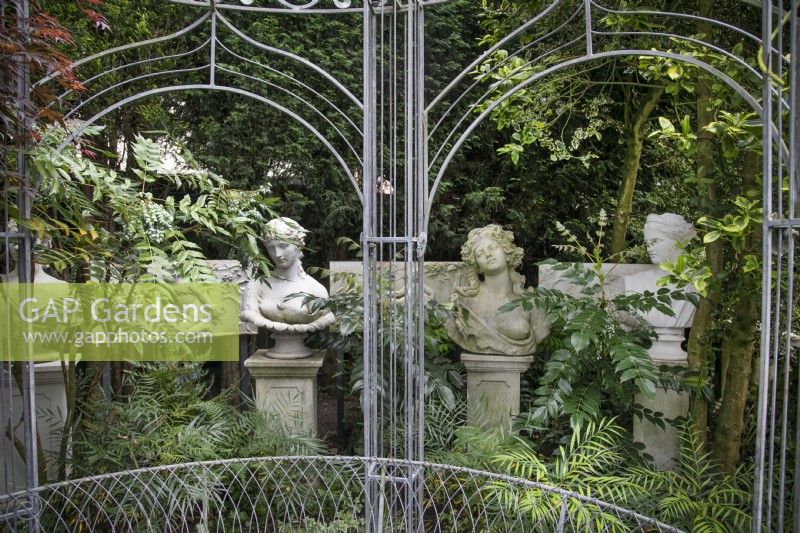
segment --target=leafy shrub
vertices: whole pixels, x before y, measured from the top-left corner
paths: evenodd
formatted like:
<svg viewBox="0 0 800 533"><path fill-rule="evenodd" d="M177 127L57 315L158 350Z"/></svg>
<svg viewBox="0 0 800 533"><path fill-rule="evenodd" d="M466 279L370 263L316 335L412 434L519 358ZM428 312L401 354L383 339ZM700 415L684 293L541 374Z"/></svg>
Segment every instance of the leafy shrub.
<svg viewBox="0 0 800 533"><path fill-rule="evenodd" d="M501 311L522 307L525 311L537 307L546 311L551 333L541 346L548 356L535 391L531 409L522 415L525 425L532 428L545 428L554 419L567 415L573 429L577 430L588 423L596 421L605 413L630 412L634 407L634 397L637 392L652 398L658 385L668 383L668 376L662 376L647 353L647 346L655 334L642 319L643 314L655 309L669 316L675 316L670 305L672 299L687 298L682 292L661 288L655 293L649 292L608 296L608 275L603 269L603 238L607 221L605 213L601 212L595 238L588 247L581 244L578 238L562 225L557 226L568 244L556 246L562 251L576 254L592 264L589 269L580 263L559 263L549 260L539 264L550 264L568 282L578 288L579 296L574 297L557 290L542 288L528 288L522 297L502 307ZM639 409L635 413L662 423L652 412Z"/></svg>
<svg viewBox="0 0 800 533"><path fill-rule="evenodd" d="M40 238L49 239L49 246L37 250L36 261L80 280L90 276L99 281L140 281L152 279L153 275L176 276L188 281L214 281L214 276L203 251L203 245L216 244L244 263L268 272L269 262L258 246L263 222L274 215L272 208L276 201L267 185L252 191L232 189L226 180L201 166L188 150L176 144L159 142L137 135L132 145L131 167L120 173L101 163L99 152L111 160L118 156L92 148L91 141L103 128L88 127L79 141L58 149L70 132L60 127L52 127L42 133L42 139L32 150L31 161L41 179L41 186L33 204L30 218L23 220L16 211L9 212L12 218ZM9 189L2 194L8 206L16 206L16 189Z"/></svg>
<svg viewBox="0 0 800 533"><path fill-rule="evenodd" d="M506 441L504 450L494 454L490 463L504 473L561 488L627 508L687 531L744 531L750 528L750 510L752 490L748 483L754 477L744 466L732 475L724 475L708 454L703 452L700 440L694 427L688 424L683 427L679 464L675 470L659 470L640 460L636 454L625 454L625 431L612 419L603 419L596 423L591 422L573 433L568 444L560 446L552 457L543 457L536 452L532 442L519 437ZM568 498L567 505L570 521L578 530L592 530L598 520L606 530L625 531L624 523L614 515L579 500L537 489L529 489L526 496L512 499L511 495L519 491L504 482L496 482L486 489L499 495L501 500L523 508L536 521L553 524L559 517L564 498ZM494 442L497 435L483 432L483 442ZM473 443L481 439L481 433L473 433L470 439Z"/></svg>
<svg viewBox="0 0 800 533"><path fill-rule="evenodd" d="M290 434L276 418L267 416L255 409L241 412L230 403L231 388L216 397L206 399L210 387L200 363L139 363L123 377L124 397L112 400L98 398L87 401L80 411L80 417L73 440L73 455L70 461L73 476L89 475L157 465L228 458L241 456L309 454L321 451L321 444L310 436Z"/></svg>

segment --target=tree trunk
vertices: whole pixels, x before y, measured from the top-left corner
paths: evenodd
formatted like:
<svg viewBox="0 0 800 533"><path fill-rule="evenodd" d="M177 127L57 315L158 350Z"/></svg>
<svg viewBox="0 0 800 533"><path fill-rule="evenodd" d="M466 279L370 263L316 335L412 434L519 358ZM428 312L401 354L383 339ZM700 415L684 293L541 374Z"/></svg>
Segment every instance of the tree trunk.
<svg viewBox="0 0 800 533"><path fill-rule="evenodd" d="M714 435L712 454L725 472L732 472L739 460L742 435L744 428L744 414L748 395L759 313L760 291L756 280L749 275L745 284L745 292L734 307L735 311L730 330L723 341L722 352L727 354L729 358L725 391L721 404Z"/></svg>
<svg viewBox="0 0 800 533"><path fill-rule="evenodd" d="M230 397L230 403L237 408L240 407L240 394L238 394L239 390L240 376L239 361L225 361L221 363L221 389L225 390L232 387L238 392Z"/></svg>
<svg viewBox="0 0 800 533"><path fill-rule="evenodd" d="M622 181L612 229L610 248L610 255L619 254L625 247L627 229L631 214L633 198L640 163L646 124L652 112L659 101L664 90L663 86L653 86L649 90L635 112L631 113L630 109L631 101L626 101L625 126L625 153L622 168Z"/></svg>
<svg viewBox="0 0 800 533"><path fill-rule="evenodd" d="M712 343L711 334L714 322L714 315L719 301L721 290L717 281L723 269L724 261L722 240L705 244L706 257L709 264L714 282L710 284L707 296L700 300L690 333L687 348L688 355L687 364L690 373L697 376L699 385L690 397L690 414L705 449L707 445L708 433L708 403L700 388L710 385L709 375L713 366ZM713 110L709 107L712 96L709 78L701 72L697 82L697 150L695 158L696 174L703 211L708 215L718 204L718 193L713 174L714 156L715 147L711 133L704 129L714 120ZM710 16L713 0L703 0L698 7L698 11L701 16ZM698 34L708 34L711 26L703 20L696 25Z"/></svg>
<svg viewBox="0 0 800 533"><path fill-rule="evenodd" d="M738 276L739 287L736 292L741 295L735 303L732 321L721 346L721 357L725 365L725 385L721 397L720 408L715 429L712 454L725 472L732 472L739 460L742 435L744 428L744 413L750 389L750 383L760 311L760 281L756 274L751 273ZM745 192L753 188L760 168L760 155L754 152L747 152L744 156L742 187ZM760 225L752 229L745 246L745 251L757 252L759 248L761 229Z"/></svg>
<svg viewBox="0 0 800 533"><path fill-rule="evenodd" d="M690 414L704 448L707 446L708 434L708 403L701 389L709 385L709 373L712 353L711 338L714 311L719 297L719 290L717 286L709 287L708 296L700 300L690 331L687 347L687 365L689 373L697 376L698 387L690 393ZM705 251L708 255L708 245Z"/></svg>
<svg viewBox="0 0 800 533"><path fill-rule="evenodd" d="M123 361L112 361L108 363L110 366L110 381L112 396L112 398L119 398L123 393L125 362Z"/></svg>

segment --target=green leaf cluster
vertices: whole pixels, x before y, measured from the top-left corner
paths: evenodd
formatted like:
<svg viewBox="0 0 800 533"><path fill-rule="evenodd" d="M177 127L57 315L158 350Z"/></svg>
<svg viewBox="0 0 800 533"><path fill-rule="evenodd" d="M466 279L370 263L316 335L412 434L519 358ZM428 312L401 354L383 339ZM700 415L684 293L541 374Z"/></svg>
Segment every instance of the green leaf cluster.
<svg viewBox="0 0 800 533"><path fill-rule="evenodd" d="M211 281L215 279L202 246L217 241L232 256L266 273L270 263L258 246L264 222L274 215L275 200L267 186L252 191L232 189L226 180L201 166L184 147L164 139L159 142L137 135L132 146L134 166L124 175L96 161L91 142L101 128L89 128L79 142L68 143L62 150L57 149L68 133L58 126L44 132L43 139L31 152L31 161L40 179L39 193L35 198L31 217L23 221L16 212L10 213L17 223L33 232L44 245L37 248L36 261L51 266L70 280L121 281L144 281L156 278ZM18 191L13 187L5 192L9 205L15 205Z"/></svg>
<svg viewBox="0 0 800 533"><path fill-rule="evenodd" d="M567 244L555 245L559 250L576 254L590 263L589 269L581 263L560 263L550 260L539 263L549 266L577 290L578 296L571 296L558 290L542 288L529 288L521 298L501 308L501 312L518 307L529 309L536 307L545 311L550 328L550 334L543 344L543 354L546 358L529 411L523 415L526 424L535 428L546 428L553 420L567 416L573 429L578 429L608 413L626 412L634 408L634 399L636 392L652 397L663 378L647 352L648 341L655 335L643 319L644 314L652 310L657 310L669 316L675 316L670 306L672 299L686 298L682 292L662 288L658 291L608 296L607 280L608 274L604 269L604 239L608 218L601 211L594 235L586 237L588 246L563 224L558 223L558 229Z"/></svg>
<svg viewBox="0 0 800 533"><path fill-rule="evenodd" d="M751 491L748 485L750 473L742 469L731 475L723 475L708 453L703 452L696 430L688 423L683 425L679 462L674 470L659 470L640 460L625 447L626 434L614 419L602 419L574 432L567 443L559 446L552 457L544 457L536 452L532 442L518 437L512 446L494 454L491 463L504 473L568 490L636 511L687 531L696 532L746 531L750 526ZM627 524L611 511L577 499L541 489L526 489L524 496L510 483L497 481L484 489L492 497L496 497L511 509L527 513L533 523L554 525L558 521L565 498L568 521L578 530L629 531L633 524ZM495 438L491 433L483 438L488 442Z"/></svg>
<svg viewBox="0 0 800 533"><path fill-rule="evenodd" d="M321 450L321 445L310 436L293 434L274 417L270 417L255 409L242 411L231 403L235 392L231 389L209 399L210 383L201 365L197 363L138 363L125 373L123 380L124 395L111 401L102 397L90 399L79 407L78 420L72 440L72 455L68 461L73 476L91 475L157 465L258 455L312 454Z"/></svg>
<svg viewBox="0 0 800 533"><path fill-rule="evenodd" d="M743 196L737 196L733 202L733 211L725 214L718 218L709 216L700 217L697 222L706 228L702 241L706 244L721 240L731 247L734 256L736 268L741 274L758 278L761 270L761 262L758 251L754 249L750 240L751 235L761 227L763 218L763 211L760 200L753 200ZM700 295L704 296L708 294L710 282L724 282L724 279L713 279L711 269L706 259L704 246L694 243L690 243L674 262L664 262L659 266L670 275L660 280L664 284L674 284L680 286L692 285Z"/></svg>

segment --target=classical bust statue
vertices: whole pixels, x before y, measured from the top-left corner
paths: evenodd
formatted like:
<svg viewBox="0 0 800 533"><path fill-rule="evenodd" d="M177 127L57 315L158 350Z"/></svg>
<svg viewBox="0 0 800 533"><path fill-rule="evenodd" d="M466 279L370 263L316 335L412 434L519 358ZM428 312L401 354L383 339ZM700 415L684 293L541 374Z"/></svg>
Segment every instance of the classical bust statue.
<svg viewBox="0 0 800 533"><path fill-rule="evenodd" d="M520 306L509 312L498 312L501 306L523 295L525 278L515 270L521 263L524 250L514 245L512 233L495 224L471 230L461 251L462 259L467 267L466 284L454 288L451 298L453 313L446 326L450 338L465 351L478 354L517 355L530 355L549 332L543 312L536 309L526 312Z"/></svg>
<svg viewBox="0 0 800 533"><path fill-rule="evenodd" d="M55 277L49 274L44 270L44 266L36 262L37 257L42 249L48 249L52 247L50 239L38 239L34 252L33 263L32 282L37 284L46 283L67 283L63 280ZM18 256L19 246L15 241L10 244L10 256L15 262L13 269L5 275L0 275L0 281L8 283L19 283L19 265ZM8 222L8 232L14 232L18 231L18 226L13 220Z"/></svg>
<svg viewBox="0 0 800 533"><path fill-rule="evenodd" d="M644 225L644 237L650 259L654 266L652 269L624 277L625 293L649 291L655 293L661 288L657 283L659 279L668 274L657 265L667 261L674 262L681 253L680 243L684 244L696 236L695 228L681 216L673 213L649 214ZM673 300L671 305L676 317L671 317L654 309L645 314L644 319L649 325L659 328L685 328L691 325L695 311L694 305L687 300Z"/></svg>
<svg viewBox="0 0 800 533"><path fill-rule="evenodd" d="M267 329L276 341L275 347L268 352L272 358L299 358L312 354L304 345L303 340L307 334L325 328L335 321L334 315L329 312L312 312L299 294L328 298L328 292L323 285L309 276L304 270L301 263L303 245L307 231L295 221L284 216L267 222L264 242L275 267L269 278L263 281L252 281L245 292L241 319Z"/></svg>

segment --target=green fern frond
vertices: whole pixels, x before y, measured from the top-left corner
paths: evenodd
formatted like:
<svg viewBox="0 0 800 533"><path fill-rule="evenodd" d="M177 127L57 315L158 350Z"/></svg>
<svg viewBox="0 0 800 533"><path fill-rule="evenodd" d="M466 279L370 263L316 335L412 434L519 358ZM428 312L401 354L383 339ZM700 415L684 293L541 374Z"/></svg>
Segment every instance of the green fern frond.
<svg viewBox="0 0 800 533"><path fill-rule="evenodd" d="M547 466L531 449L522 449L518 450L513 450L506 453L495 456L491 461L502 467L508 474L513 476L540 482L547 482L549 477L548 474Z"/></svg>

